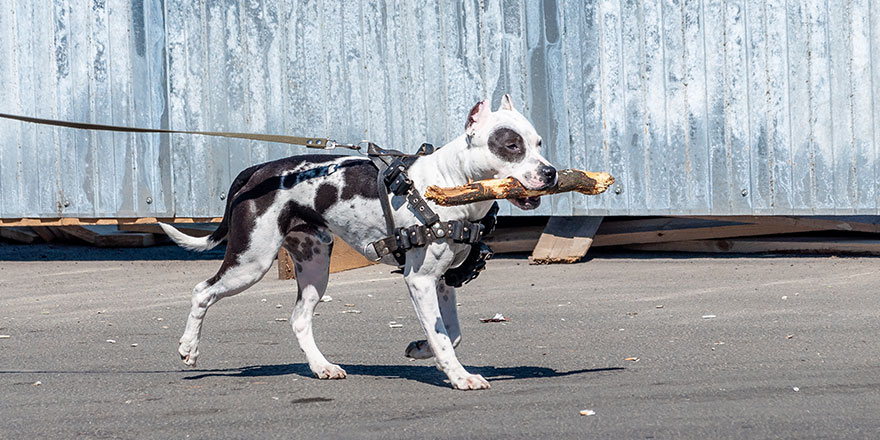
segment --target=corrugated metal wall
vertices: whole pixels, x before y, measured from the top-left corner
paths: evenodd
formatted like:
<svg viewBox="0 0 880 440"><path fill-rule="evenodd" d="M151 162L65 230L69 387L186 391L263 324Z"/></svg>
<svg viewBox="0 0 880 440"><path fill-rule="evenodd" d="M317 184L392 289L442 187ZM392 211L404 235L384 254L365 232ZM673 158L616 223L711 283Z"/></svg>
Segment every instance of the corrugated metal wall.
<svg viewBox="0 0 880 440"><path fill-rule="evenodd" d="M342 142L368 138L388 147L412 151L423 141L439 144L458 135L470 105L485 96L497 104L506 91L545 137L546 154L557 166L610 171L619 183L608 193L593 198L567 194L551 198L535 214L651 215L656 214L879 214L880 191L877 187L880 129L880 11L878 1L682 0L675 1L487 0L430 2L185 0L0 0L0 112L82 121L180 129L270 132L333 137ZM47 128L0 120L0 217L51 217L216 216L222 214L226 187L237 172L250 164L302 152L293 146L183 136L111 134ZM523 214L505 205L502 213Z"/></svg>

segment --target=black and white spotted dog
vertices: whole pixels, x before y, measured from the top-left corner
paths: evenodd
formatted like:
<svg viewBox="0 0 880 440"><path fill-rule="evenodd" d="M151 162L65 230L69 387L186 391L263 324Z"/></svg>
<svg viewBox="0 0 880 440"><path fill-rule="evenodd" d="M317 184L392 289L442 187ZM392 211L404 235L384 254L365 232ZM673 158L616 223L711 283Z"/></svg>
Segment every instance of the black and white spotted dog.
<svg viewBox="0 0 880 440"><path fill-rule="evenodd" d="M349 156L302 155L257 165L242 171L231 185L224 217L216 232L204 238L191 237L164 223L162 228L179 245L192 250L207 250L226 239L228 243L225 257L217 273L193 288L191 309L184 333L179 342L179 354L187 365L196 365L202 324L208 308L222 298L240 293L261 279L271 266L280 246L288 249L294 261L298 294L291 321L294 332L314 374L320 379L340 379L346 377L345 371L325 358L316 345L312 331L313 313L327 286L329 262L334 233L370 259L378 257L370 244L388 235L377 192L377 169L369 159ZM474 180L511 176L517 178L529 189L542 189L556 184L556 170L541 156L541 138L529 121L516 111L509 96L505 95L498 111L492 112L487 100L476 104L468 115L464 133L432 154L418 158L409 169L409 175L420 194L430 185L446 187L462 185ZM438 368L447 375L455 389L489 389L489 383L481 376L468 373L457 359L453 349L461 341L454 289L441 282L441 277L449 268L458 266L469 253L470 246L441 239L407 251L404 277L427 340L410 342L405 356L422 359L434 357ZM488 201L453 207L431 206L443 221L460 220L476 221L486 215L493 202ZM390 200L395 222L399 227L421 223L400 196L392 195ZM541 203L537 197L512 201L521 209L534 209ZM397 265L392 255L386 255L381 262Z"/></svg>

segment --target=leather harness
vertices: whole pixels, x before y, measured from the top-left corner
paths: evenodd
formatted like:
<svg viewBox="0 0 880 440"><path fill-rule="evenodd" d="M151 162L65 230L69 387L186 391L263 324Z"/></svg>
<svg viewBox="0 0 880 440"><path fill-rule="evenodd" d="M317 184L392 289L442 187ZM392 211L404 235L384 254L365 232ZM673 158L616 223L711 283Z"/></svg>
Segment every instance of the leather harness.
<svg viewBox="0 0 880 440"><path fill-rule="evenodd" d="M496 202L484 218L476 222L464 220L442 221L422 197L407 174L408 169L418 157L431 154L435 151L432 144L423 144L415 155L408 155L395 150L385 150L371 143L368 147L368 155L378 170L377 179L377 189L385 220L387 236L372 243L379 259L391 253L401 268L405 265L406 251L415 247L423 247L435 241L448 240L457 243L471 245L471 250L464 262L456 268L448 270L443 277L446 284L453 287L458 287L474 279L485 267L485 261L492 257L492 252L482 239L494 229L498 207ZM389 194L405 197L406 203L421 223L405 227L397 227L389 200Z"/></svg>

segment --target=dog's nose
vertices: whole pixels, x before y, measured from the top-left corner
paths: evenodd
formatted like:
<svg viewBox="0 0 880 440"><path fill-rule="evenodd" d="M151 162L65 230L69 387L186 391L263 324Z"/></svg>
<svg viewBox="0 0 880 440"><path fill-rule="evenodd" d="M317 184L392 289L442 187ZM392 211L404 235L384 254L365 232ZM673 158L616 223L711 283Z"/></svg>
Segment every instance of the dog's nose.
<svg viewBox="0 0 880 440"><path fill-rule="evenodd" d="M554 167L550 166L543 166L540 171L542 175L547 183L555 182L557 175L557 171Z"/></svg>

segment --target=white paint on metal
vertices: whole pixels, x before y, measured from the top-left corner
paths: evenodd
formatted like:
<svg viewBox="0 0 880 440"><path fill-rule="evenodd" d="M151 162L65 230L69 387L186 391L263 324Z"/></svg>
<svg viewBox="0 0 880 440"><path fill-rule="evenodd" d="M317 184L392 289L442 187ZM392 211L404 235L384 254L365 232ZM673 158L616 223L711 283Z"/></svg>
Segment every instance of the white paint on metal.
<svg viewBox="0 0 880 440"><path fill-rule="evenodd" d="M477 0L458 2L322 1L54 0L50 2L0 1L0 112L90 122L180 129L271 132L332 137L348 143L367 138L387 147L413 151L423 142L441 144L461 132L466 113L477 100L490 97L496 106L507 92L544 137L545 155L558 166L610 171L618 180L610 192L594 197L567 194L549 197L538 211L525 213L503 203L502 214L613 215L880 214L878 147L880 134L880 7L875 0L824 1L742 0L541 0ZM223 212L223 196L236 173L251 164L305 152L294 146L177 135L132 135L58 129L0 120L0 217L61 217L217 216Z"/></svg>

